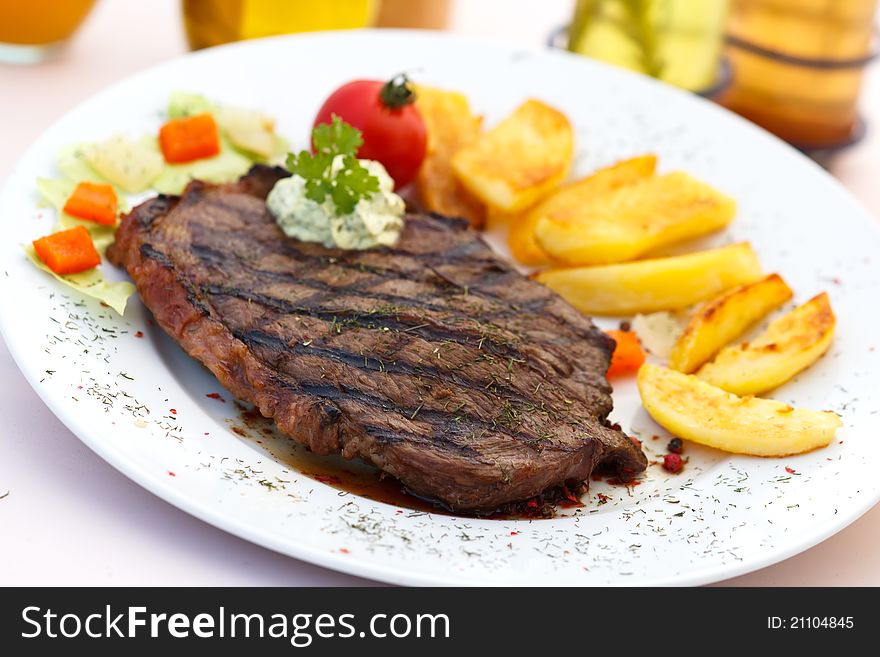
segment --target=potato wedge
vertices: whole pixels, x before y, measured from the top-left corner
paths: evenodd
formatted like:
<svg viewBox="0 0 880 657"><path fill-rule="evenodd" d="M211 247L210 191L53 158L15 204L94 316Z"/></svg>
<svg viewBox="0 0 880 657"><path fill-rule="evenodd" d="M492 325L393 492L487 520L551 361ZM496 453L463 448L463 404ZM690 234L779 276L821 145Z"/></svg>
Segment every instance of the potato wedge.
<svg viewBox="0 0 880 657"><path fill-rule="evenodd" d="M476 140L481 130L482 118L472 114L467 97L461 93L423 86L419 86L416 91L417 95L416 105L426 125L428 139L426 155L416 180L417 189L423 205L428 210L446 215L466 218L474 228L482 228L485 222L485 206L463 186L453 173L451 160L460 149Z"/></svg>
<svg viewBox="0 0 880 657"><path fill-rule="evenodd" d="M573 208L581 208L596 201L600 196L611 191L652 175L656 167L656 157L652 155L644 155L619 162L599 170L587 177L564 186L552 195L521 215L511 220L508 236L508 243L514 258L522 264L535 266L550 263L550 258L538 242L535 235L535 228L541 219L570 211Z"/></svg>
<svg viewBox="0 0 880 657"><path fill-rule="evenodd" d="M600 315L625 315L680 309L710 298L734 286L752 283L762 277L761 267L756 254L748 243L739 243L718 248L685 255L602 266L552 269L537 273L535 278L558 293L582 312Z"/></svg>
<svg viewBox="0 0 880 657"><path fill-rule="evenodd" d="M490 231L500 230L505 231L510 227L518 215L505 212L491 206L486 208L485 230Z"/></svg>
<svg viewBox="0 0 880 657"><path fill-rule="evenodd" d="M773 274L757 282L730 290L702 305L691 318L669 355L669 367L690 374L707 362L726 345L741 335L753 325L792 297L792 291L778 274Z"/></svg>
<svg viewBox="0 0 880 657"><path fill-rule="evenodd" d="M694 376L647 363L641 367L637 379L639 392L644 406L655 421L676 436L725 451L758 456L784 456L797 454L828 445L843 424L835 412L798 409L777 401L750 397L740 397L708 384Z"/></svg>
<svg viewBox="0 0 880 657"><path fill-rule="evenodd" d="M552 259L572 265L598 265L632 260L651 250L711 233L721 229L733 219L736 207L734 200L682 172L676 172L663 175L647 177L590 199L586 204L578 193L554 195L555 207L536 222L535 236L539 245Z"/></svg>
<svg viewBox="0 0 880 657"><path fill-rule="evenodd" d="M452 159L452 167L459 180L484 203L507 213L518 212L532 205L560 184L568 173L573 157L573 129L567 117L559 111L536 99L529 99L518 107L514 112L491 129L478 137L476 141L457 152Z"/></svg>
<svg viewBox="0 0 880 657"><path fill-rule="evenodd" d="M509 224L508 235L508 246L514 259L521 264L529 266L538 266L550 264L551 260L535 239L534 229L537 221L540 217L529 213L511 219Z"/></svg>
<svg viewBox="0 0 880 657"><path fill-rule="evenodd" d="M778 387L812 364L827 351L832 341L835 327L835 318L827 293L821 293L789 313L773 321L764 332L751 342L725 348L720 351L714 361L703 366L697 372L697 376L711 384L738 395L757 395Z"/></svg>

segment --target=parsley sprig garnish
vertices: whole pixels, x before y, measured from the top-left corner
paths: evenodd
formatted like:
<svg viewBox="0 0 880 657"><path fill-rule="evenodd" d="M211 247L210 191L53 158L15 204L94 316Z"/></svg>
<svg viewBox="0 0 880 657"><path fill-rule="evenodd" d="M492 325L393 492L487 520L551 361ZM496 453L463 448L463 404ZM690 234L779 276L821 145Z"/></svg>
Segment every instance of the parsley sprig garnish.
<svg viewBox="0 0 880 657"><path fill-rule="evenodd" d="M290 153L287 159L287 167L290 172L305 179L306 198L322 204L328 197L334 202L337 217L352 213L359 200L366 198L379 191L379 181L358 160L356 155L363 142L361 132L334 114L331 123L316 126L312 134L315 153L304 150L296 154ZM336 156L342 156L342 166L334 174L332 164Z"/></svg>

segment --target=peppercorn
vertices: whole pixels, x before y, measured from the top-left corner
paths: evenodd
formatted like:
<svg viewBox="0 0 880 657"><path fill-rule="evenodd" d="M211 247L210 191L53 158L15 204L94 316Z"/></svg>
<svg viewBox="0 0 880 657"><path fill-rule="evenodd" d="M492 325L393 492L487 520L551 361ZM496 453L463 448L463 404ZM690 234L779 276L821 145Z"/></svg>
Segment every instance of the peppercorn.
<svg viewBox="0 0 880 657"><path fill-rule="evenodd" d="M671 439L667 446L668 451L674 454L681 454L683 450L683 442L680 438L675 438Z"/></svg>
<svg viewBox="0 0 880 657"><path fill-rule="evenodd" d="M679 454L672 453L664 456L663 465L664 469L672 473L677 473L681 471L683 467L683 460Z"/></svg>

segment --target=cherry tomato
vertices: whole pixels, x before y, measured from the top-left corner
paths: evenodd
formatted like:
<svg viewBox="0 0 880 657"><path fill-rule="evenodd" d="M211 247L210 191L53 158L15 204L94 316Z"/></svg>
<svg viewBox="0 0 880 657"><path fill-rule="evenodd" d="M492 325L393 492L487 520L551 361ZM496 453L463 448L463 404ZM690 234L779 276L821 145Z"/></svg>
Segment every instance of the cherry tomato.
<svg viewBox="0 0 880 657"><path fill-rule="evenodd" d="M329 96L317 114L314 125L330 123L334 114L362 132L364 142L357 153L360 158L376 160L382 163L395 182L395 190L404 187L415 178L425 156L427 136L425 124L414 103L415 97L405 76L400 75L387 82L372 80L356 80L343 85Z"/></svg>

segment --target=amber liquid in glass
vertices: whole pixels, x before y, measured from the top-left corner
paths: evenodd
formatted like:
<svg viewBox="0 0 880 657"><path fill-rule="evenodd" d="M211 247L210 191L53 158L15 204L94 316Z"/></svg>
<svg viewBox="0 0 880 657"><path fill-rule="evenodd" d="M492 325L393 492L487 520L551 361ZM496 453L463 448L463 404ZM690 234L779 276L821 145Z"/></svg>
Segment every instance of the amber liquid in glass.
<svg viewBox="0 0 880 657"><path fill-rule="evenodd" d="M91 10L95 0L0 0L0 62L24 64L37 63L53 58L61 53L66 42Z"/></svg>
<svg viewBox="0 0 880 657"><path fill-rule="evenodd" d="M377 26L395 28L442 29L447 26L451 9L451 0L380 0L376 22Z"/></svg>
<svg viewBox="0 0 880 657"><path fill-rule="evenodd" d="M0 43L25 46L33 46L53 44L64 41L71 35L90 11L95 0L0 0Z"/></svg>
<svg viewBox="0 0 880 657"><path fill-rule="evenodd" d="M291 33L324 30L361 28L370 25L374 21L377 5L374 0L183 0L182 4L185 28L190 45L194 50L239 40Z"/></svg>
<svg viewBox="0 0 880 657"><path fill-rule="evenodd" d="M878 0L734 0L728 30L730 35L747 43L771 51L769 55L732 44L727 50L733 69L733 83L721 97L720 102L794 144L808 148L828 147L851 140L858 121L857 102L862 80L863 66L857 63L869 54L873 30L873 18Z"/></svg>

